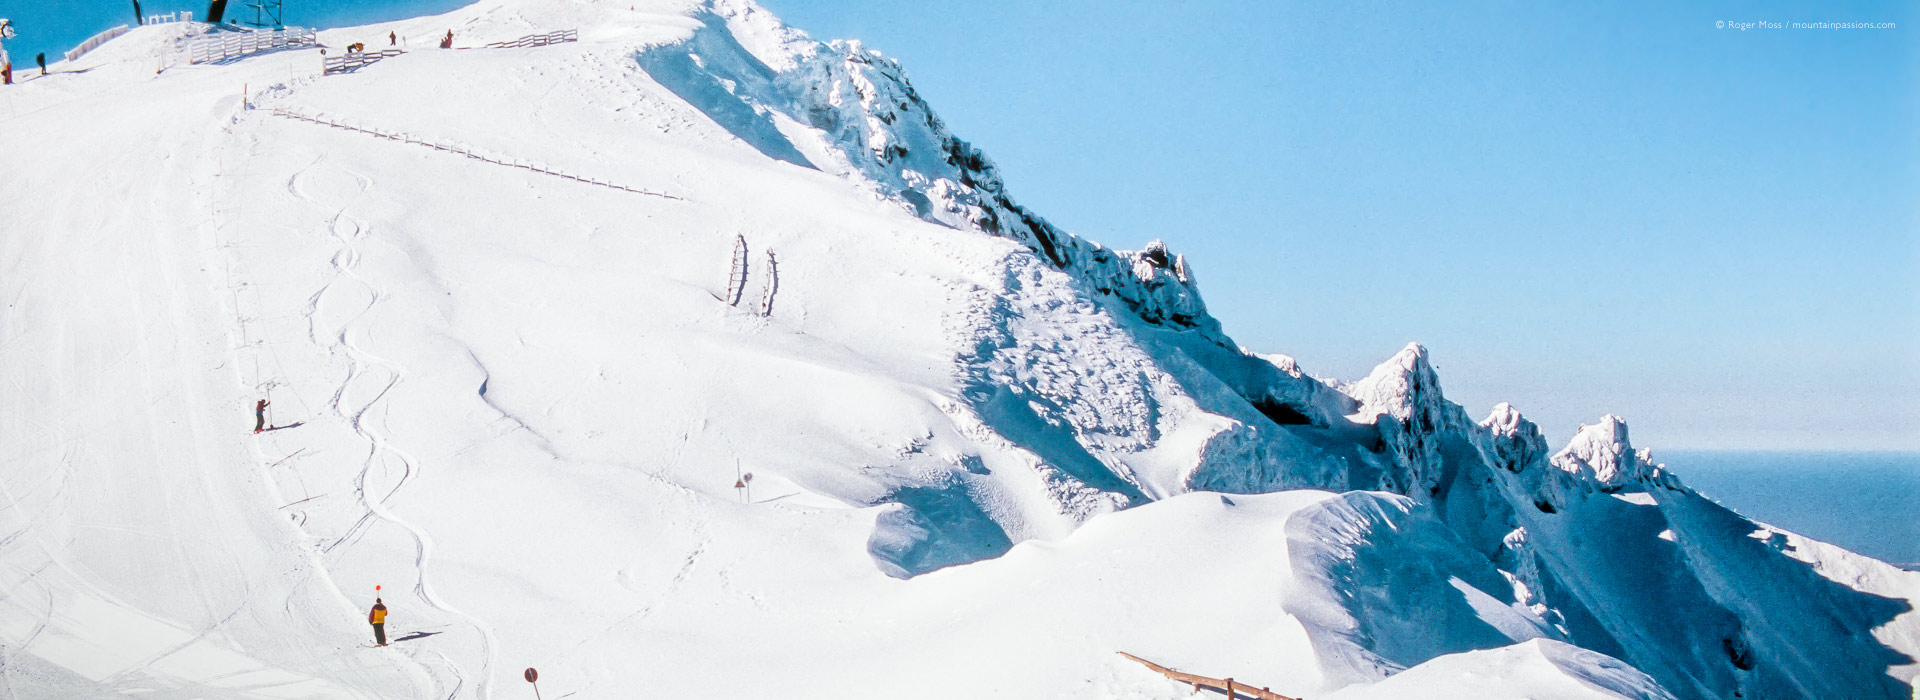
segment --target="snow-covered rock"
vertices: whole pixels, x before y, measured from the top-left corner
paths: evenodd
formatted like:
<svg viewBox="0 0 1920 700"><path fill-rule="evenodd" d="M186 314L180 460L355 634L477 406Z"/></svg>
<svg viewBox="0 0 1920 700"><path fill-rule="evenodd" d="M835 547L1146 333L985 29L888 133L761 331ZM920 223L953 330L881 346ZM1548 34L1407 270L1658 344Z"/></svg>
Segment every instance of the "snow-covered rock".
<svg viewBox="0 0 1920 700"><path fill-rule="evenodd" d="M1392 358L1378 366L1365 378L1344 388L1361 404L1353 415L1358 421L1375 423L1381 442L1392 456L1394 467L1383 479L1380 488L1398 493L1437 495L1440 482L1446 474L1442 454L1444 436L1459 433L1468 421L1460 408L1444 399L1438 377L1427 358L1427 350L1418 344L1410 344Z"/></svg>
<svg viewBox="0 0 1920 700"><path fill-rule="evenodd" d="M1551 464L1560 470L1597 485L1603 490L1616 491L1628 486L1663 482L1666 472L1652 460L1651 452L1643 449L1637 450L1630 445L1626 423L1613 415L1605 415L1595 425L1582 425L1568 446L1552 457Z"/></svg>

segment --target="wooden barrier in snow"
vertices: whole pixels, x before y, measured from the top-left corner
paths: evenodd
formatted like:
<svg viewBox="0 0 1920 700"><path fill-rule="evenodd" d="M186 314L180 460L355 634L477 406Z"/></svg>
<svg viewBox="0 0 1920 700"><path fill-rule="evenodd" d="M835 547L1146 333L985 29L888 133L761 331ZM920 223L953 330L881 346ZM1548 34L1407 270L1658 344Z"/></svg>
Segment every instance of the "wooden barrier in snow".
<svg viewBox="0 0 1920 700"><path fill-rule="evenodd" d="M96 48L107 41L127 33L131 29L126 25L121 25L116 27L103 31L89 38L75 48L65 53L64 56L67 61L72 61Z"/></svg>
<svg viewBox="0 0 1920 700"><path fill-rule="evenodd" d="M353 71L384 59L400 55L406 52L399 49L387 49L371 52L361 51L348 52L344 56L323 58L323 75L328 75Z"/></svg>
<svg viewBox="0 0 1920 700"><path fill-rule="evenodd" d="M371 52L353 52L342 56L323 59L323 75L349 72L384 59L405 53L397 48ZM484 48L491 49L521 48L541 46L578 41L577 30L570 29L541 34L529 35L510 41L494 42L486 44Z"/></svg>
<svg viewBox="0 0 1920 700"><path fill-rule="evenodd" d="M1118 652L1120 655L1139 663L1173 680L1190 684L1196 693L1203 687L1223 691L1230 700L1234 700L1242 696L1259 700L1300 700L1273 692L1264 687L1256 689L1244 684L1238 683L1232 678L1219 679L1178 671L1158 665L1136 656L1123 652Z"/></svg>
<svg viewBox="0 0 1920 700"><path fill-rule="evenodd" d="M767 250L765 258L763 280L762 298L758 312L760 316L766 317L771 315L774 300L778 290L778 265L773 251Z"/></svg>
<svg viewBox="0 0 1920 700"><path fill-rule="evenodd" d="M282 48L317 46L317 37L314 30L296 27L290 27L283 29L234 32L220 31L209 32L190 41L187 46L188 62L194 64L217 62Z"/></svg>
<svg viewBox="0 0 1920 700"><path fill-rule="evenodd" d="M190 11L178 11L162 14L149 14L142 21L142 25L152 25L182 22L191 22L194 14Z"/></svg>
<svg viewBox="0 0 1920 700"><path fill-rule="evenodd" d="M487 43L484 48L493 49L524 48L578 41L577 29L570 29L541 34L528 35L515 40Z"/></svg>
<svg viewBox="0 0 1920 700"><path fill-rule="evenodd" d="M576 175L531 162L500 156L490 156L454 145L435 142L400 132L389 132L338 122L328 118L310 116L287 110L275 108L270 113L276 116L362 133L393 141L419 145L492 164L532 171L572 180L580 183L679 201L686 201L681 197L635 188L605 180Z"/></svg>
<svg viewBox="0 0 1920 700"><path fill-rule="evenodd" d="M726 303L732 306L738 306L743 294L747 280L748 272L748 248L743 236L737 235L730 261Z"/></svg>

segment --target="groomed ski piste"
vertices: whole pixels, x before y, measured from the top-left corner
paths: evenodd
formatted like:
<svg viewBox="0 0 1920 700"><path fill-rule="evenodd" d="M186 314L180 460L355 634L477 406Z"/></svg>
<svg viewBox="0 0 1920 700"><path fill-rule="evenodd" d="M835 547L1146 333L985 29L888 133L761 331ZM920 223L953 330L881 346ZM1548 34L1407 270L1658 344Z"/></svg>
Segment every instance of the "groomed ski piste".
<svg viewBox="0 0 1920 700"><path fill-rule="evenodd" d="M1605 416L1558 451L1511 405L1477 422L1445 399L1425 347L1409 346L1358 382L1316 379L1286 357L1242 351L1206 312L1191 263L1161 247L1119 252L1062 232L1014 202L988 158L948 132L894 62L851 42L817 43L745 1L487 0L445 15L319 34L324 47L407 36L408 52L324 77L318 48L293 47L200 66L173 59L204 24L145 26L4 92L0 124L0 698L532 698L520 672L537 667L542 698L1209 698L1117 653L1298 698L1909 698L1920 666L1920 575L1746 519L1700 496L1630 443L1625 423ZM387 647L373 648L366 617L378 584L389 611ZM579 41L520 49L479 46L571 29ZM275 430L251 431L260 398ZM456 49L430 48L450 28Z"/></svg>

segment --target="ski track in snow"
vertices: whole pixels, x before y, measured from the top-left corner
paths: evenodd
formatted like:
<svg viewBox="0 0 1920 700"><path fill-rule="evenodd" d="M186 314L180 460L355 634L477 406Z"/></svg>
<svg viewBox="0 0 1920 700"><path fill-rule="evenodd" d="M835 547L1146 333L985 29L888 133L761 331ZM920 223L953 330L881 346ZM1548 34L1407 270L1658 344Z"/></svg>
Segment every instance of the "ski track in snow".
<svg viewBox="0 0 1920 700"><path fill-rule="evenodd" d="M355 482L355 494L365 512L347 531L317 549L321 555L331 555L360 541L379 522L399 527L414 541L414 594L433 609L459 619L472 628L478 640L481 662L477 682L469 678L469 672L446 654L428 648L388 647L412 658L426 669L443 669L428 674L441 688L440 697L455 698L472 682L480 698L488 697L497 646L490 625L447 604L429 583L434 541L427 532L391 511L386 505L417 475L418 461L391 444L377 420L385 417L383 402L404 380L404 367L365 350L357 340L384 291L359 273L360 245L369 234L365 225L345 212L374 182L362 173L341 169L356 182L354 196L331 217L329 233L338 246L329 263L333 276L310 297L304 310L310 340L333 347L350 359L347 375L333 391L326 406L368 444ZM255 387L269 391L278 381L266 379L259 361L261 347L271 352L271 339L250 337L247 325L258 318L236 304L234 320L244 341L240 348L253 350ZM326 204L304 184L316 169L329 166L323 153L288 178L284 192L297 200L319 207ZM342 297L362 297L365 301L325 336L320 332L325 312ZM244 260L240 279L232 279L232 264L229 260L230 281L237 293L258 282L244 279ZM396 463L401 473L389 483L379 482ZM304 509L293 516L296 528L306 525ZM268 469L299 454L295 453L263 466ZM238 252L246 246L232 243L222 247ZM325 495L307 495L305 501Z"/></svg>
<svg viewBox="0 0 1920 700"><path fill-rule="evenodd" d="M323 549L327 554L361 539L376 521L394 524L406 532L415 541L413 593L434 609L464 620L479 636L482 660L476 685L479 697L488 698L497 645L490 625L450 606L435 592L429 580L434 541L427 532L391 511L386 504L416 477L417 461L390 443L382 427L373 424L372 417L386 399L406 378L403 366L365 350L355 335L365 336L369 315L387 292L359 273L360 245L370 233L364 224L346 213L351 200L335 214L328 230L340 247L330 262L336 276L314 295L311 313L318 313L328 297L357 294L366 296L366 303L343 322L331 340L352 361L346 378L335 390L328 406L367 443L367 452L355 483L356 494L367 513L345 533ZM444 697L455 698L469 681L459 664L441 652L429 651L435 662L426 665L446 668L452 681L443 681ZM320 201L298 186L306 169L289 179L289 193L317 205ZM389 456L400 465L401 474L382 490L375 472L391 470ZM358 185L354 198L366 192L374 183L367 175L347 170ZM363 402L352 401L356 386L370 383L375 387Z"/></svg>
<svg viewBox="0 0 1920 700"><path fill-rule="evenodd" d="M283 385L282 379L268 379L268 368L261 364L262 351L272 355L275 374L285 373L269 337L255 337L253 327L264 319L258 294L244 295L253 301L251 307L243 301L243 292L254 292L259 281L250 279L246 250L256 244L235 237L247 230L231 217L244 203L244 194L236 188L221 192L218 179L209 200L216 255L220 256L230 296L232 322L240 344L232 348L237 366L252 373L245 384L261 394ZM238 163L222 165L215 177L227 182L242 183L247 179L248 164L261 156L258 135L237 131L238 121L222 130L227 139L245 139L238 147ZM348 673L353 687L360 689L379 688L380 682L353 663L344 663L355 648L349 645L319 659L319 664L337 673ZM259 448L263 439L278 442L282 434L270 432L259 435L253 453L262 465L262 473L276 494L284 493L274 470L308 451L307 445L276 459ZM301 201L317 203L300 184L299 176L322 164L327 157L320 153L285 183L285 193ZM302 497L287 506L310 502L326 494L313 495L296 463L284 469L299 484ZM289 513L291 526L305 535L309 512L304 508ZM280 607L288 619L299 620L304 616L295 598L288 597ZM311 332L314 314L325 290L314 293L303 313ZM305 553L317 566L325 550L310 546ZM293 393L309 421L316 417L297 392ZM241 362L241 352L251 355L252 363ZM315 542L309 533L306 542Z"/></svg>

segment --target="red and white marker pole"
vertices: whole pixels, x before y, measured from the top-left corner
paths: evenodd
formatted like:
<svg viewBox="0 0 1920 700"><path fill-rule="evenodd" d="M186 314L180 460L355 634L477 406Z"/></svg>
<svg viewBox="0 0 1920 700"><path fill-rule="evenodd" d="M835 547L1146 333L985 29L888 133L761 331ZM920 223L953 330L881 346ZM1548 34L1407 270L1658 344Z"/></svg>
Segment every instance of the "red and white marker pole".
<svg viewBox="0 0 1920 700"><path fill-rule="evenodd" d="M540 695L537 688L537 682L538 674L536 668L529 667L524 671L523 676L528 683L533 684L536 695L536 700L540 700Z"/></svg>

